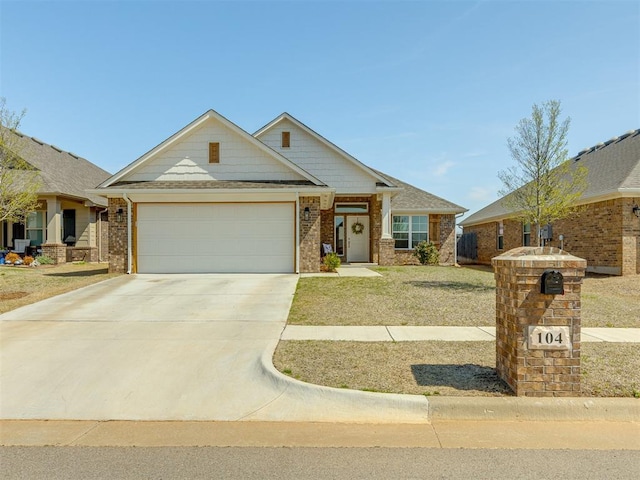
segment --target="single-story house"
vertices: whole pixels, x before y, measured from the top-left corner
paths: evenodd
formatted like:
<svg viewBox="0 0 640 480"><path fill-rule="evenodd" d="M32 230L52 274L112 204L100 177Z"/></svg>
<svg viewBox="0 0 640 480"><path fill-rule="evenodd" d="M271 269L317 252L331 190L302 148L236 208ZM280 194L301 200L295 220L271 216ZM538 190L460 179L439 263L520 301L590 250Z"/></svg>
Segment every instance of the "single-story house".
<svg viewBox="0 0 640 480"><path fill-rule="evenodd" d="M137 273L222 272L318 272L322 254L329 249L340 256L343 262L388 265L415 263L411 249L422 240L431 240L439 247L441 264L455 263L455 216L465 209L370 168L287 113L281 115L251 135L211 109L108 179L91 193L107 196L109 203L110 239L110 271Z"/></svg>
<svg viewBox="0 0 640 480"><path fill-rule="evenodd" d="M87 189L93 188L111 176L109 173L85 159L35 138L13 130L11 143L17 155L33 169L37 170L40 183L38 195L39 204L37 210L28 215L24 223L0 222L0 245L10 249L16 248L16 240L29 239L28 249L34 253L40 252L49 256L59 263L70 261L88 261L95 262L108 259L108 241L107 202L104 197L87 193Z"/></svg>
<svg viewBox="0 0 640 480"><path fill-rule="evenodd" d="M579 202L583 207L576 215L553 223L551 239L545 244L558 247L587 260L587 270L596 273L619 275L632 275L640 272L640 128L584 150L569 160L575 163L584 165L588 171L588 185ZM477 249L475 261L482 264L491 264L491 258L513 248L533 244L536 230L535 226L525 225L514 219L512 213L504 207L499 199L460 222L465 235L473 235Z"/></svg>

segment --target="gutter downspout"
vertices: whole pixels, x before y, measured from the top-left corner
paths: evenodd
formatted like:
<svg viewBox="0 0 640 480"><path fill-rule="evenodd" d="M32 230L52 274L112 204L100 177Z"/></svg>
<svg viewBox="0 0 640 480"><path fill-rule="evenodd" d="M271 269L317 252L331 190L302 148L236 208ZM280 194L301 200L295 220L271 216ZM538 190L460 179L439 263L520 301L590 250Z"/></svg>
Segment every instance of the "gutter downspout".
<svg viewBox="0 0 640 480"><path fill-rule="evenodd" d="M127 204L127 274L132 274L132 202L128 197L126 193L123 193L123 198Z"/></svg>

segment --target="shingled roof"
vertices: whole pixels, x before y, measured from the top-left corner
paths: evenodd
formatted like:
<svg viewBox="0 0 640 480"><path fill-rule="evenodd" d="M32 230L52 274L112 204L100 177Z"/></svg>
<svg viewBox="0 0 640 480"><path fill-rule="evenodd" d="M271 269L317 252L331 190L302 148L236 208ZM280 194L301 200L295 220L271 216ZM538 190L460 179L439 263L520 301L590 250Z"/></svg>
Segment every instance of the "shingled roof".
<svg viewBox="0 0 640 480"><path fill-rule="evenodd" d="M581 205L612 198L630 196L640 196L640 129L637 129L594 146L583 150L569 160L576 165L584 165L587 169L587 187L580 200ZM513 213L502 205L502 199L499 199L460 222L460 226L468 226L508 218Z"/></svg>
<svg viewBox="0 0 640 480"><path fill-rule="evenodd" d="M87 160L72 153L64 151L56 146L48 144L36 138L15 131L11 133L16 136L16 153L31 166L39 171L42 184L39 195L57 195L89 200L97 205L106 206L108 201L102 197L88 194L85 190L94 188L109 178L111 174Z"/></svg>
<svg viewBox="0 0 640 480"><path fill-rule="evenodd" d="M394 184L404 190L392 198L391 206L394 211L426 211L432 213L442 213L455 214L467 212L467 209L409 184L380 171L374 170L377 173L387 179Z"/></svg>

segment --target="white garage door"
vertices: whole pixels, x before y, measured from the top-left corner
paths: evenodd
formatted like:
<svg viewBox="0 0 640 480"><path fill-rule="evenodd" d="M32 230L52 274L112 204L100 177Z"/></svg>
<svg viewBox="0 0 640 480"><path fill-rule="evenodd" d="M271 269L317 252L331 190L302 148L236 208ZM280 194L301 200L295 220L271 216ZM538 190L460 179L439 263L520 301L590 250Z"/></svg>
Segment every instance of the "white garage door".
<svg viewBox="0 0 640 480"><path fill-rule="evenodd" d="M259 203L255 204L137 204L137 272L142 273L290 273L294 272L294 203Z"/></svg>

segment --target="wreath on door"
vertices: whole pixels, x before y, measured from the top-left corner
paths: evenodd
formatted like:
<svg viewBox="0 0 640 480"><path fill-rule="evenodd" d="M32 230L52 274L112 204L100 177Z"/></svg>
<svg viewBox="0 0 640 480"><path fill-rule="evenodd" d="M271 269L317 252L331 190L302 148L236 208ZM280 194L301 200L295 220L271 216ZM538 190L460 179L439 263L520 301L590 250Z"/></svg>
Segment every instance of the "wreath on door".
<svg viewBox="0 0 640 480"><path fill-rule="evenodd" d="M356 222L352 224L351 229L353 233L357 235L362 234L364 230L364 226L361 222L357 221Z"/></svg>

